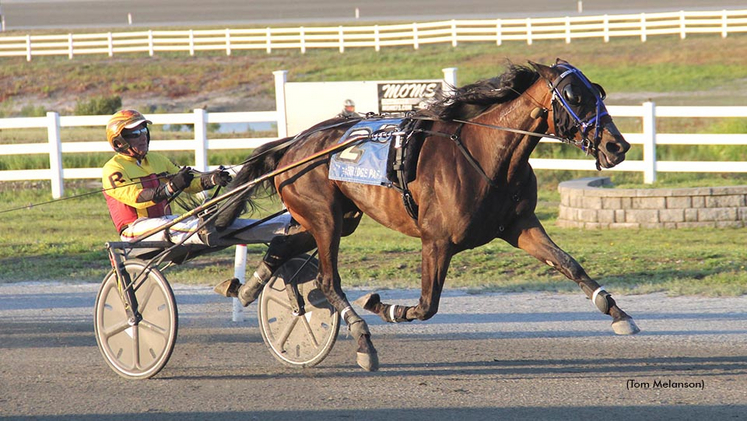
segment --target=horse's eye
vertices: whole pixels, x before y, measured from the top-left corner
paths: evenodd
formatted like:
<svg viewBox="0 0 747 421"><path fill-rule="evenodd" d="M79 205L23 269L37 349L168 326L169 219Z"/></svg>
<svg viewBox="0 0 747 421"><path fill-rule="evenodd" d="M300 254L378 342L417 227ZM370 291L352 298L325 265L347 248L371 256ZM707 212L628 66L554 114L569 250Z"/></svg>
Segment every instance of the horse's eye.
<svg viewBox="0 0 747 421"><path fill-rule="evenodd" d="M569 83L563 90L563 94L565 98L570 104L575 105L580 105L582 101L582 95Z"/></svg>
<svg viewBox="0 0 747 421"><path fill-rule="evenodd" d="M597 93L599 97L601 100L605 100L606 98L606 93L602 86L598 84L594 83L592 83L592 85L597 91Z"/></svg>

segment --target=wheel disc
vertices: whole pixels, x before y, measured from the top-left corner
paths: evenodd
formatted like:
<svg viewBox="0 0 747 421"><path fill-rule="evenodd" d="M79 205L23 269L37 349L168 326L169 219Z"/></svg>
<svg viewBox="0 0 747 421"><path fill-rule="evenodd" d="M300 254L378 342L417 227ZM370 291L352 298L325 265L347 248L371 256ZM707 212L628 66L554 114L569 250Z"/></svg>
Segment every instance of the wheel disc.
<svg viewBox="0 0 747 421"><path fill-rule="evenodd" d="M157 269L148 269L143 281L137 284L136 296L138 301L138 310L143 319L136 325L129 325L124 303L119 293L115 274L111 271L104 280L98 294L95 307L95 332L98 345L108 365L121 376L134 379L148 378L158 373L166 364L173 350L176 339L178 325L176 304L172 290L162 274ZM125 268L133 279L147 267L142 262L130 261L125 263Z"/></svg>
<svg viewBox="0 0 747 421"><path fill-rule="evenodd" d="M298 289L305 302L305 313L301 315L293 315L284 280L292 278L307 259L302 257L296 257L284 264L273 276L263 290L259 303L259 320L263 339L273 355L284 364L296 367L305 367L317 365L327 356L336 341L340 320L339 313L329 304L321 290L316 287L317 264L315 259L310 260L297 276Z"/></svg>

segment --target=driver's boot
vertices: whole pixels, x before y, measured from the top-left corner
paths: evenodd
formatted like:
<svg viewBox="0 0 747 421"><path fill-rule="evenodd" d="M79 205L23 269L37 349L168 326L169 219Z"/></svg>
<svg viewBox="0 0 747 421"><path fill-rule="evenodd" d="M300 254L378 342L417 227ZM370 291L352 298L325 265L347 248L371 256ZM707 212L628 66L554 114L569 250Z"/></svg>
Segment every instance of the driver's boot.
<svg viewBox="0 0 747 421"><path fill-rule="evenodd" d="M243 286L237 278L230 279L219 284L214 288L215 292L226 297L231 297L238 298L243 306L246 307L257 299L264 287L272 276L272 272L268 265L263 260L252 276Z"/></svg>

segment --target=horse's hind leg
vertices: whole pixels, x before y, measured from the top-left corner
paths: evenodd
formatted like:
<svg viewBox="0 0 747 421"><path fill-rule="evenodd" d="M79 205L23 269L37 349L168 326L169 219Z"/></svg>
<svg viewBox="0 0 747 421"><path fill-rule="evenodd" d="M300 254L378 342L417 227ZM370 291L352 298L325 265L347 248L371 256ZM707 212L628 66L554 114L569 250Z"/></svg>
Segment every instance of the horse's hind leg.
<svg viewBox="0 0 747 421"><path fill-rule="evenodd" d="M316 243L312 235L306 231L300 231L287 236L277 236L272 239L262 260L251 277L242 286L237 279L225 281L215 287L215 291L224 296L239 298L243 306L247 306L256 300L263 289L277 270L291 258L310 251L316 247ZM360 221L362 215L359 211L346 213L343 218L343 236L348 235L354 231Z"/></svg>
<svg viewBox="0 0 747 421"><path fill-rule="evenodd" d="M572 257L557 246L549 237L536 216L532 215L531 217L521 221L515 227L513 231L509 230L505 238L509 243L526 251L531 255L561 272L579 285L586 295L602 313L610 315L613 319L612 327L615 334L626 335L638 333L639 329L631 317L618 307L612 296L601 287L597 282L590 278L582 267Z"/></svg>
<svg viewBox="0 0 747 421"><path fill-rule="evenodd" d="M341 287L341 281L337 267L340 239L343 234L347 235L355 229L362 216L360 212L351 211L344 214L339 203L330 203L328 208L320 209L323 205L323 200L316 200L314 210L303 209L315 217L306 219L305 214L299 213L298 220L312 234L318 248L319 274L317 279L320 288L331 305L338 311L345 321L357 344L357 362L359 366L369 371L377 371L379 365L377 353L371 341L371 336L366 322L354 311ZM290 209L294 204L299 208L308 203L295 203L286 202ZM294 199L298 196L290 196Z"/></svg>

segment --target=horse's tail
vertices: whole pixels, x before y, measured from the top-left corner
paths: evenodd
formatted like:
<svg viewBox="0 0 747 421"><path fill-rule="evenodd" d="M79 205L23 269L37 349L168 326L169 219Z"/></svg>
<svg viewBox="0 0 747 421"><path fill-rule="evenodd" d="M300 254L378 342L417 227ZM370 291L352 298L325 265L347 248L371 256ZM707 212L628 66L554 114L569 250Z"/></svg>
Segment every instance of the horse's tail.
<svg viewBox="0 0 747 421"><path fill-rule="evenodd" d="M242 168L227 187L229 191L258 178L276 169L279 162L293 142L293 137L288 137L262 145L255 150L244 163ZM247 203L253 211L254 207L252 200L257 191L265 190L274 193L275 188L271 178L247 188L243 193L228 199L226 205L221 207L215 221L216 230L222 230L229 226L233 221L246 211Z"/></svg>

